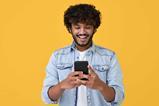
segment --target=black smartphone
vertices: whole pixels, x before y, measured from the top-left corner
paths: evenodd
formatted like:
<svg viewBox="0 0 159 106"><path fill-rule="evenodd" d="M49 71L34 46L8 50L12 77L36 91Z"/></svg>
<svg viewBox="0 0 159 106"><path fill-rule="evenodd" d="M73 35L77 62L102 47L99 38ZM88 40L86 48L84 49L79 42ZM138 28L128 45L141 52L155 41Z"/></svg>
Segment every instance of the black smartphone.
<svg viewBox="0 0 159 106"><path fill-rule="evenodd" d="M75 61L74 64L74 70L77 71L82 71L84 75L85 74L88 74L88 61ZM80 80L87 80L89 79L83 78Z"/></svg>

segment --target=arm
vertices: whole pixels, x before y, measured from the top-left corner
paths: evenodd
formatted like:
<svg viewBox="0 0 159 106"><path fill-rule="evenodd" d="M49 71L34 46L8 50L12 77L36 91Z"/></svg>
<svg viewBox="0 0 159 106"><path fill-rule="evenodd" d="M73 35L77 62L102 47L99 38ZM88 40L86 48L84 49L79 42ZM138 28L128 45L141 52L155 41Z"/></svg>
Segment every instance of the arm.
<svg viewBox="0 0 159 106"><path fill-rule="evenodd" d="M64 89L62 89L60 85L61 83L58 84L54 86L51 86L48 90L48 94L49 98L53 101L57 101L60 97L64 91Z"/></svg>
<svg viewBox="0 0 159 106"><path fill-rule="evenodd" d="M52 87L50 87L49 91L48 89L48 94L51 100L55 101L58 100L64 91L66 89L70 89L80 86L81 84L79 77L80 76L74 76L77 75L82 74L82 73L78 71L79 72L75 71L77 72L71 72L66 79L56 85Z"/></svg>
<svg viewBox="0 0 159 106"><path fill-rule="evenodd" d="M107 84L102 81L94 71L94 69L90 66L88 67L90 71L90 72L89 76L83 75L83 77L90 79L87 81L82 81L82 84L85 85L90 88L94 89L99 90L104 97L106 101L116 104L121 104L119 103L123 100L124 96L124 89L122 83L122 74L120 68L119 63L118 63L115 55L114 54L111 60L110 67L109 71L108 69L108 74L107 79L108 83Z"/></svg>
<svg viewBox="0 0 159 106"><path fill-rule="evenodd" d="M119 104L123 101L124 97L124 89L123 82L123 78L121 70L120 65L115 54L112 56L112 57L110 65L110 69L108 71L107 78L108 86L113 88L115 92L115 96L114 101L110 102L114 104Z"/></svg>
<svg viewBox="0 0 159 106"><path fill-rule="evenodd" d="M88 79L88 81L81 81L83 85L85 85L90 88L93 89L99 90L106 100L110 102L114 100L115 96L115 92L113 88L111 87L110 87L101 80L100 79L96 73L95 73L93 68L90 66L88 66L89 70L90 70L90 74L88 76L86 75L80 76Z"/></svg>
<svg viewBox="0 0 159 106"><path fill-rule="evenodd" d="M43 101L47 104L50 104L57 103L57 101L61 96L65 89L71 89L71 88L79 86L81 84L79 80L78 81L78 76L75 77L74 75L80 74L82 72L74 72L70 73L66 79L60 82L59 81L58 74L56 66L56 58L55 54L57 53L54 53L51 57L48 64L46 68L46 77L44 81L42 92L42 97Z"/></svg>
<svg viewBox="0 0 159 106"><path fill-rule="evenodd" d="M99 87L96 89L99 90L104 97L108 102L110 102L114 101L115 97L115 93L114 88L110 87L102 81L98 82L100 83Z"/></svg>
<svg viewBox="0 0 159 106"><path fill-rule="evenodd" d="M59 82L58 77L58 73L56 67L56 61L55 52L51 57L46 67L46 75L45 79L43 83L42 96L43 101L47 104L50 104L57 103L57 101L52 101L49 96L48 93L49 89L53 88L51 87L57 85Z"/></svg>

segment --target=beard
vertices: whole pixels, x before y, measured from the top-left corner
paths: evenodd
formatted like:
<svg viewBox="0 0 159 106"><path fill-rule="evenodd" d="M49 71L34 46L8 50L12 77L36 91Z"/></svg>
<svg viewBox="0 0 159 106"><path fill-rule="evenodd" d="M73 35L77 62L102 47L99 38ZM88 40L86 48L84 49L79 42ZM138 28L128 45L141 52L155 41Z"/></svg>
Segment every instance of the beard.
<svg viewBox="0 0 159 106"><path fill-rule="evenodd" d="M72 35L73 38L76 45L82 47L84 47L92 44L92 41L93 35L91 35L83 34L89 37L90 35L90 37L86 43L84 44L80 44L77 39L78 37L79 36L81 35Z"/></svg>

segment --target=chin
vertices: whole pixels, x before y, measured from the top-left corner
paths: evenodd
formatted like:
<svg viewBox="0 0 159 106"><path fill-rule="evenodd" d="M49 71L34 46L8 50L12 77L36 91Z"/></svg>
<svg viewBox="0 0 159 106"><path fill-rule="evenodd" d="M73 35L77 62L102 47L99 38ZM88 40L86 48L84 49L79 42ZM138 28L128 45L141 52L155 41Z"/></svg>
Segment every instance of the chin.
<svg viewBox="0 0 159 106"><path fill-rule="evenodd" d="M88 43L84 44L82 44L78 43L79 46L84 47L88 45Z"/></svg>

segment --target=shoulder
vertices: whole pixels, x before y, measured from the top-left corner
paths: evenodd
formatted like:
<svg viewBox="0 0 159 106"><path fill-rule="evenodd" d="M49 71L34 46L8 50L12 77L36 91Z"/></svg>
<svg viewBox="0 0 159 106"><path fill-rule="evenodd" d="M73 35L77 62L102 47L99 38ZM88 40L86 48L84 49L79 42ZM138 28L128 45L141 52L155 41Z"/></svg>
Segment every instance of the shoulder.
<svg viewBox="0 0 159 106"><path fill-rule="evenodd" d="M71 46L69 45L67 46L66 46L62 48L60 48L54 51L53 53L55 56L60 55L65 55L69 54L71 50Z"/></svg>
<svg viewBox="0 0 159 106"><path fill-rule="evenodd" d="M95 50L98 54L108 56L112 56L116 53L114 51L107 48L96 45L95 46Z"/></svg>

